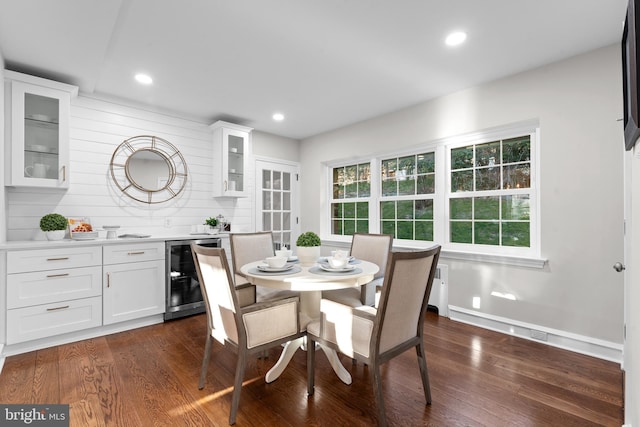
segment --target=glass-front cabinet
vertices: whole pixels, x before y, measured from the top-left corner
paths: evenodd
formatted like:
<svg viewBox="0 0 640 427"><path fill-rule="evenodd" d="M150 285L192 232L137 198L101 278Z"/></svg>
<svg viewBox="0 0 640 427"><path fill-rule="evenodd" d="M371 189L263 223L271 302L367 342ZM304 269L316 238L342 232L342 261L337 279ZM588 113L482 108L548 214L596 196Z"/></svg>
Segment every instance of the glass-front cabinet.
<svg viewBox="0 0 640 427"><path fill-rule="evenodd" d="M214 149L213 156L213 197L248 197L247 183L248 159L252 128L246 127L223 121L218 121L210 126L213 131L213 145Z"/></svg>
<svg viewBox="0 0 640 427"><path fill-rule="evenodd" d="M67 189L69 185L69 131L70 101L72 97L77 95L77 87L41 78L5 70L5 96L7 97L5 122L8 148L10 154L6 156L6 186L46 187Z"/></svg>

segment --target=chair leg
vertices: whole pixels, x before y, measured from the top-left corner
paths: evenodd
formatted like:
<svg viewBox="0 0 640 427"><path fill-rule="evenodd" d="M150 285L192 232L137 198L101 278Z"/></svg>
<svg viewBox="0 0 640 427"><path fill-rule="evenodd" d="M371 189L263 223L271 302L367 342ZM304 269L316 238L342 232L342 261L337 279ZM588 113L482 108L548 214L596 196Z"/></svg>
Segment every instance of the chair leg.
<svg viewBox="0 0 640 427"><path fill-rule="evenodd" d="M238 349L238 356L232 400L231 410L230 415L229 421L229 425L235 424L237 411L239 404L242 386L246 364L247 354L247 349Z"/></svg>
<svg viewBox="0 0 640 427"><path fill-rule="evenodd" d="M375 401L377 410L378 426L387 426L386 413L382 393L381 373L380 368L378 361L373 362L373 369L372 382Z"/></svg>
<svg viewBox="0 0 640 427"><path fill-rule="evenodd" d="M307 336L307 358L308 392L308 396L314 395L315 365L315 342Z"/></svg>
<svg viewBox="0 0 640 427"><path fill-rule="evenodd" d="M416 346L417 357L422 379L424 392L426 400L429 406L432 402L429 379L426 361L426 354L424 348L424 343L422 342Z"/></svg>
<svg viewBox="0 0 640 427"><path fill-rule="evenodd" d="M209 333L206 341L201 370L198 387L200 390L204 388L206 376L210 359L211 353L212 343L213 339L212 338L211 333Z"/></svg>

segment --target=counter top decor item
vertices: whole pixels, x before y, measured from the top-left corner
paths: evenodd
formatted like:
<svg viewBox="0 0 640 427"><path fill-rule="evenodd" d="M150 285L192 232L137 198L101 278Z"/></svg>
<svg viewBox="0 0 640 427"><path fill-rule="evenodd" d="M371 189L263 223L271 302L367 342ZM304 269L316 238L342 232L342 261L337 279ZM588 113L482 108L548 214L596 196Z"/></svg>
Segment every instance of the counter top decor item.
<svg viewBox="0 0 640 427"><path fill-rule="evenodd" d="M297 251L297 255L300 261L301 265L306 266L313 265L320 256L320 251L321 241L318 235L313 232L309 231L301 234L296 241Z"/></svg>
<svg viewBox="0 0 640 427"><path fill-rule="evenodd" d="M94 231L89 218L68 218L69 231L69 235L71 239L76 240L92 240L97 239L98 235L97 231Z"/></svg>
<svg viewBox="0 0 640 427"><path fill-rule="evenodd" d="M45 234L48 240L61 240L64 238L67 226L67 218L60 214L56 213L51 213L43 216L40 220L40 228Z"/></svg>

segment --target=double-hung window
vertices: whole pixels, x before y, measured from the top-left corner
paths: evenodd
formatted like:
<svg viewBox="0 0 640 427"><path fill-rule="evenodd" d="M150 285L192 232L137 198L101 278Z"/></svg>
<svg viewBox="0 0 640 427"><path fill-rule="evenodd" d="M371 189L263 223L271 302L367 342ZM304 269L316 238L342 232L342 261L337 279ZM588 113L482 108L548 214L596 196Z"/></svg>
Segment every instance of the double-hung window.
<svg viewBox="0 0 640 427"><path fill-rule="evenodd" d="M421 241L434 241L434 218L435 174L435 151L381 159L380 173L381 177L380 208L380 229L382 233L393 235L398 239Z"/></svg>
<svg viewBox="0 0 640 427"><path fill-rule="evenodd" d="M539 254L537 202L536 154L538 135L537 125L530 125L444 140L410 150L388 154L343 165L337 163L329 169L331 190L330 201L330 234L337 237L366 232L392 234L400 246L404 243L412 247L433 243L441 244L445 250L484 254L511 255L536 258Z"/></svg>
<svg viewBox="0 0 640 427"><path fill-rule="evenodd" d="M335 235L352 235L356 233L369 233L369 211L371 192L371 170L370 163L362 163L332 168L331 189L332 193L331 212L331 232Z"/></svg>
<svg viewBox="0 0 640 427"><path fill-rule="evenodd" d="M459 246L468 249L472 246L485 245L484 251L495 252L495 248L516 248L531 248L532 240L532 202L535 196L532 185L532 135L524 135L516 137L496 140L481 143L450 147L448 151L449 164L447 204L448 211L445 215L448 232L445 234L451 246Z"/></svg>

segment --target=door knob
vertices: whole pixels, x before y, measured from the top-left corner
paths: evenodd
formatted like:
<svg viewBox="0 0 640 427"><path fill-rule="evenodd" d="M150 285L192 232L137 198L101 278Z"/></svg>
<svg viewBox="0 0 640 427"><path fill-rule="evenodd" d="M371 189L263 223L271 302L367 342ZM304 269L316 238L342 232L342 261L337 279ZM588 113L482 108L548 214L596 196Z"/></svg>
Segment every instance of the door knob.
<svg viewBox="0 0 640 427"><path fill-rule="evenodd" d="M621 271L625 270L625 266L621 263L620 262L616 262L613 266L614 270L616 270L618 272L623 272Z"/></svg>

